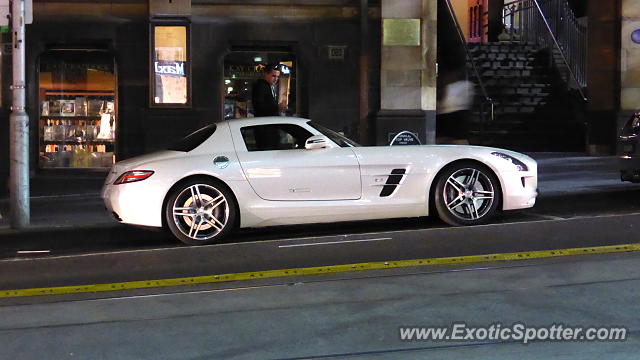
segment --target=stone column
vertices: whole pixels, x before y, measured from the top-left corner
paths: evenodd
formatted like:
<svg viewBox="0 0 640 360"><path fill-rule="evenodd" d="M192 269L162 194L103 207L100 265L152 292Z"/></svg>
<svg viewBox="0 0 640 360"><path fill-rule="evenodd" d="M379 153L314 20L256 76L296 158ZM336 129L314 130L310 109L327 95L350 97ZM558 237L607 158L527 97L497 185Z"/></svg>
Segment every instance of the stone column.
<svg viewBox="0 0 640 360"><path fill-rule="evenodd" d="M618 71L620 51L620 2L624 1L630 4L638 0L618 0L596 1L588 1L588 54L587 67L588 95L589 99L587 117L587 151L593 155L600 155L611 154L615 148L616 138L616 117L619 106L619 88L620 84Z"/></svg>
<svg viewBox="0 0 640 360"><path fill-rule="evenodd" d="M381 0L382 32L381 57L381 109L376 118L376 142L379 146L388 144L391 137L401 131L407 130L417 134L422 143L435 143L436 76L437 10L437 0Z"/></svg>
<svg viewBox="0 0 640 360"><path fill-rule="evenodd" d="M622 0L622 13L621 56L621 110L624 112L629 112L640 108L640 2L637 0Z"/></svg>
<svg viewBox="0 0 640 360"><path fill-rule="evenodd" d="M620 109L617 119L617 135L619 135L624 125L629 119L632 113L636 110L640 109L640 3L636 0L622 0L621 8L620 67ZM617 149L618 154L621 149Z"/></svg>

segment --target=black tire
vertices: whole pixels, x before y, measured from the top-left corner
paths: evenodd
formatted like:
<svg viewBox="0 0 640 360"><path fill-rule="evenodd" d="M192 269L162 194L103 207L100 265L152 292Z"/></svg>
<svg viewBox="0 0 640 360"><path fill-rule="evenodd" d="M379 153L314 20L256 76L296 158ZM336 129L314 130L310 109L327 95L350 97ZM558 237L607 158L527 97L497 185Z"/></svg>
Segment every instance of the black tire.
<svg viewBox="0 0 640 360"><path fill-rule="evenodd" d="M190 245L204 245L220 241L232 231L235 225L237 214L237 207L234 196L228 188L217 181L202 178L190 180L181 184L170 193L167 199L164 211L166 223L172 234L181 241Z"/></svg>
<svg viewBox="0 0 640 360"><path fill-rule="evenodd" d="M485 223L495 214L502 199L502 194L499 182L494 173L485 166L472 162L459 162L445 169L439 176L436 182L434 197L435 208L440 219L451 225L458 226L476 225Z"/></svg>

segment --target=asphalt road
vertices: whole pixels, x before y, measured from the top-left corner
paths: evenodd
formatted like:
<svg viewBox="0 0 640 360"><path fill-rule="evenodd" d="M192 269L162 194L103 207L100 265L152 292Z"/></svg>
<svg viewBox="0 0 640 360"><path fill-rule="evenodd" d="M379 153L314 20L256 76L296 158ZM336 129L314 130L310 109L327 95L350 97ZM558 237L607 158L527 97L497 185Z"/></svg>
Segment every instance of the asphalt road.
<svg viewBox="0 0 640 360"><path fill-rule="evenodd" d="M123 257L135 257L136 251L144 250L148 258L155 250L161 260L163 254L181 251L197 258L218 248L225 248L225 258L217 264L231 260L229 269L215 268L216 271L228 272L248 268L243 264L252 262L254 268L297 266L317 263L316 259L323 259L323 264L344 262L353 263L374 259L384 260L419 256L428 257L460 255L458 249L465 248L465 253L506 252L532 250L546 247L606 245L615 242L633 242L633 234L629 230L633 220L629 215L640 213L640 185L620 182L615 157L546 157L537 155L539 166L539 196L536 206L531 209L501 214L488 226L464 229L455 229L434 218L402 219L267 228L242 230L219 244L194 250L186 248L164 231L152 231L118 224L111 220L96 194L43 196L37 198L31 205L38 208L38 222L53 224L60 227L36 227L27 233L3 233L0 259L45 259L54 257L82 255L103 257L115 252ZM309 251L296 253L297 264L280 263L282 252L266 244L294 242L300 237L319 242L335 242L340 239L367 238L368 234L393 240L362 242L349 245L345 252L352 256L338 257L331 252L340 245L326 246L329 255L325 260L321 255L323 246L313 246ZM525 242L509 238L514 229L532 234ZM562 229L565 238L573 241L556 240L552 232ZM598 225L590 231L594 222L580 218L611 217L595 221ZM261 254L253 261L243 261L251 253ZM610 236L593 236L609 229L615 233Z"/></svg>
<svg viewBox="0 0 640 360"><path fill-rule="evenodd" d="M640 344L637 296L640 285L637 270L640 260L638 252L445 266L430 266L250 280L108 292L0 299L0 358L19 359L405 359L636 359ZM612 159L573 159L569 164L560 159L541 161L540 197L534 209L504 214L489 225L452 229L435 219L406 219L323 225L287 227L241 231L221 244L198 247L183 246L167 234L104 222L87 227L64 226L53 231L33 229L28 236L4 236L0 254L0 290L106 283L355 263L637 243L640 218L640 185L620 183ZM576 327L596 326L624 328L628 337L623 341L535 341L527 346L514 339L473 339L465 341L401 341L399 331L400 326L450 326L463 322L473 327L520 323L534 328L559 324ZM100 220L100 201L88 194L81 207ZM65 209L63 198L41 198L38 203L55 211Z"/></svg>
<svg viewBox="0 0 640 360"><path fill-rule="evenodd" d="M231 272L247 269L250 262L255 269L316 264L320 258L324 264L354 263L375 259L387 260L420 256L425 257L452 256L474 253L526 251L547 248L590 246L634 242L633 215L640 213L640 185L619 182L616 158L554 157L539 160L539 196L535 207L527 210L502 213L490 225L471 228L453 228L434 218L399 219L241 230L220 244L193 249L186 248L166 232L141 229L115 223L104 210L101 200L95 195L39 197L35 202L44 223L60 219L68 220L57 228L35 228L26 234L3 233L0 259L13 260L21 259L44 260L57 257L84 255L91 257L108 257L112 254L134 258L139 252L147 257L146 264L156 257L164 262L163 254L172 254L175 250L193 257L196 264L201 256L207 264L212 253L224 248L224 258L215 264L229 264L228 268L215 267L214 271ZM281 262L282 250L269 244L296 243L300 237L313 242L332 242L373 237L390 239L308 247L308 251L297 250L295 263ZM74 220L79 215L92 226L74 226ZM513 235L514 231L526 233L527 242ZM341 246L348 246L337 253L350 256L336 256L335 250ZM253 253L259 254L256 259L248 260ZM327 249L327 257L319 256ZM93 273L91 269L80 273Z"/></svg>
<svg viewBox="0 0 640 360"><path fill-rule="evenodd" d="M506 359L580 359L637 359L640 324L637 296L640 283L637 272L640 260L638 253L627 253L461 266L433 267L353 273L268 281L250 281L203 287L192 286L179 289L156 289L151 292L114 292L92 297L41 297L24 299L21 304L0 302L0 358L7 359L280 359ZM497 323L506 328L518 324L534 329L561 325L565 328L617 328L624 332L625 340L593 341L572 337L567 341L550 341L545 337L526 344L515 338L480 338L402 341L399 327L445 327L450 335L455 323L471 328L486 328Z"/></svg>
<svg viewBox="0 0 640 360"><path fill-rule="evenodd" d="M98 223L91 226L62 226L58 228L36 228L25 234L4 234L0 251L0 259L28 258L119 251L140 250L184 247L166 231L142 229L112 222L104 210L101 201L95 197L85 198L81 205L91 217L95 218ZM636 184L620 183L581 187L573 186L565 180L546 187L541 183L541 193L534 208L520 211L502 213L491 222L495 225L574 219L602 216L628 215L640 213L640 186ZM239 244L265 241L294 239L302 237L325 237L346 236L378 232L423 231L456 230L434 218L413 218L296 226L277 227L241 230L224 240L223 244ZM65 211L64 201L72 200L56 198L38 200L37 205L53 214ZM502 251L511 251L507 246Z"/></svg>

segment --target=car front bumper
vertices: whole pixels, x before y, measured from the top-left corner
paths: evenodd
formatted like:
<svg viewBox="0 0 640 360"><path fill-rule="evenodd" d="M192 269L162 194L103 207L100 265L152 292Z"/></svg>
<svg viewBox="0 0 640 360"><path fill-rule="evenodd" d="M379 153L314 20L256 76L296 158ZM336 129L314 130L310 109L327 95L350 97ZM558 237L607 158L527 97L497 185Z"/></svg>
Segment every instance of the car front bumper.
<svg viewBox="0 0 640 360"><path fill-rule="evenodd" d="M622 153L618 158L618 162L622 181L627 181L636 183L640 182L640 147L637 146L638 142L637 136L633 135L631 136L619 136L619 143Z"/></svg>
<svg viewBox="0 0 640 360"><path fill-rule="evenodd" d="M513 210L534 207L538 193L537 188L537 172L535 168L534 169L526 172L514 172L504 173L502 176L502 183L504 196L502 210Z"/></svg>
<svg viewBox="0 0 640 360"><path fill-rule="evenodd" d="M621 155L618 159L621 177L621 181L627 181L635 183L640 183L640 155Z"/></svg>

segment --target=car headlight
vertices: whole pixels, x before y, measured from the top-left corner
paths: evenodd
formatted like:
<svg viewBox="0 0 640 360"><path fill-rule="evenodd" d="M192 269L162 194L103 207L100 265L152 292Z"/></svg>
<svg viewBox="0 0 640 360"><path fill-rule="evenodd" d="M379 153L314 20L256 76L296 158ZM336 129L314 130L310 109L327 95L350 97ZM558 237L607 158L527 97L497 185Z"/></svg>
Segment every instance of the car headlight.
<svg viewBox="0 0 640 360"><path fill-rule="evenodd" d="M626 125L626 130L632 135L638 135L640 132L640 110L639 112L635 112L630 118Z"/></svg>
<svg viewBox="0 0 640 360"><path fill-rule="evenodd" d="M127 171L122 174L115 180L114 185L123 184L141 181L146 179L150 177L155 171L141 170L133 170L131 171Z"/></svg>
<svg viewBox="0 0 640 360"><path fill-rule="evenodd" d="M491 154L495 156L499 157L510 162L514 165L515 165L519 172L520 171L528 171L528 167L521 161L514 157L504 153L500 152L492 152Z"/></svg>

